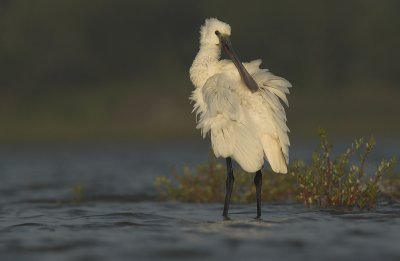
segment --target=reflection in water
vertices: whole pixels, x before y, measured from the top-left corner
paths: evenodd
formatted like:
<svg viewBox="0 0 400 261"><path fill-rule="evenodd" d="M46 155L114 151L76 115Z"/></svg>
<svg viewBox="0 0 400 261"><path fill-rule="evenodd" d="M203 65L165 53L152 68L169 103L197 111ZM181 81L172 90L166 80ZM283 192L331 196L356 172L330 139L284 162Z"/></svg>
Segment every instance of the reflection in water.
<svg viewBox="0 0 400 261"><path fill-rule="evenodd" d="M271 230L268 229L277 224L275 223L270 223L265 221L259 220L226 220L212 223L202 224L189 229L189 231L196 231L202 233L219 233L229 238L242 239L252 238L253 239L259 238L263 238L271 234Z"/></svg>

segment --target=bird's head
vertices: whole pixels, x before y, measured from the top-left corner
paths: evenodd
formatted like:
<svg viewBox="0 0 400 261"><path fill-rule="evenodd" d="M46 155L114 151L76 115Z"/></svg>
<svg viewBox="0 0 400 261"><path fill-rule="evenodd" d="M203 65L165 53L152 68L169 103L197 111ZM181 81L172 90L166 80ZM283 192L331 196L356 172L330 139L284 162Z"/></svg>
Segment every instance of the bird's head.
<svg viewBox="0 0 400 261"><path fill-rule="evenodd" d="M229 37L231 33L231 29L230 25L219 20L215 18L208 18L210 19L206 19L205 24L201 27L200 32L200 41L201 45L220 45L220 36L218 35L221 35Z"/></svg>
<svg viewBox="0 0 400 261"><path fill-rule="evenodd" d="M247 71L234 51L230 41L231 29L230 25L220 21L215 18L206 19L205 24L201 27L200 34L200 48L204 47L208 48L210 47L215 47L222 48L226 53L235 65L242 79L247 87L251 92L255 92L258 90L258 86L254 79L250 75Z"/></svg>

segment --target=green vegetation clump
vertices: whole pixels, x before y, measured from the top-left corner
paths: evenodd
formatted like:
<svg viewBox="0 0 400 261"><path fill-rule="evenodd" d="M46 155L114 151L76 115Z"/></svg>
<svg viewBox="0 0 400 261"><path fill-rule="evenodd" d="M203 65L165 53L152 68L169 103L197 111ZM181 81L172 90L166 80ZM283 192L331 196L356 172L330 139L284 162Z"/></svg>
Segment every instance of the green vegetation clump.
<svg viewBox="0 0 400 261"><path fill-rule="evenodd" d="M73 187L72 192L73 198L72 202L75 204L79 204L83 201L85 192L84 186L81 184L77 184Z"/></svg>
<svg viewBox="0 0 400 261"><path fill-rule="evenodd" d="M363 138L355 140L348 149L335 158L332 158L332 145L328 140L326 132L320 129L318 133L321 143L320 151L312 153L312 163L308 166L303 164L294 167L291 171L291 175L295 176L298 183L298 190L297 199L308 206L312 205L316 205L320 207L344 207L351 208L356 207L360 209L375 207L380 189L383 182L383 175L392 172L395 165L395 159L383 160L379 163L374 173L368 175L365 170L367 158L373 150L376 143L373 137L366 143ZM351 159L355 159L358 154L357 163L351 163Z"/></svg>
<svg viewBox="0 0 400 261"><path fill-rule="evenodd" d="M380 194L385 198L392 201L396 201L400 200L400 173L396 173L392 171L386 174L385 177L381 183L379 188L380 190Z"/></svg>
<svg viewBox="0 0 400 261"><path fill-rule="evenodd" d="M181 174L174 172L171 178L164 176L157 176L155 183L156 187L159 193L160 198L164 200L178 200L188 202L206 203L209 202L223 202L225 195L226 166L211 156L209 162L205 164L199 165L193 170L185 165ZM271 202L291 200L296 194L297 189L295 178L291 175L277 175L267 170L263 175L262 200ZM239 168L234 170L235 180L232 197L232 201L243 203L255 200L255 188L253 182L253 177L248 174Z"/></svg>
<svg viewBox="0 0 400 261"><path fill-rule="evenodd" d="M332 145L328 140L326 132L320 129L318 133L321 144L319 151L313 153L311 163L307 164L302 161L295 161L289 165L289 170L287 175L276 174L271 171L263 171L262 201L267 202L302 202L308 207L315 206L323 208L348 208L369 209L375 207L379 196L394 200L400 198L400 174L394 172L395 159L383 160L377 165L374 173L366 173L367 158L375 147L374 137L365 143L363 138L355 140L348 149L333 159L332 154ZM211 156L209 162L198 166L194 170L185 165L182 173L173 173L172 178L165 176L156 177L155 185L159 193L160 199L202 203L211 202L223 202L225 193L226 166ZM238 167L234 172L235 178L234 191L232 197L233 202L245 203L255 201L255 188L253 184L253 175L248 175Z"/></svg>

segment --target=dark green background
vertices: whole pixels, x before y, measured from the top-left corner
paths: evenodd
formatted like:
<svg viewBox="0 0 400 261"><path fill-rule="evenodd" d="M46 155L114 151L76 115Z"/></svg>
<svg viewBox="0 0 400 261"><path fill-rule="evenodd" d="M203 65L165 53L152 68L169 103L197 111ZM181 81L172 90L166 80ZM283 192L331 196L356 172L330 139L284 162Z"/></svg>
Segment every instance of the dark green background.
<svg viewBox="0 0 400 261"><path fill-rule="evenodd" d="M289 98L288 123L294 139L314 136L317 126L323 126L335 137L368 136L372 134L386 138L397 138L400 131L399 117L400 77L399 67L400 49L400 1L393 0L285 1L129 1L101 0L97 1L1 0L0 5L0 143L49 142L114 142L137 141L200 140L200 132L194 129L195 122L188 99L192 88L187 72L198 49L198 30L206 17L216 17L232 25L232 43L243 61L262 58L266 67L276 74L287 78L294 86Z"/></svg>

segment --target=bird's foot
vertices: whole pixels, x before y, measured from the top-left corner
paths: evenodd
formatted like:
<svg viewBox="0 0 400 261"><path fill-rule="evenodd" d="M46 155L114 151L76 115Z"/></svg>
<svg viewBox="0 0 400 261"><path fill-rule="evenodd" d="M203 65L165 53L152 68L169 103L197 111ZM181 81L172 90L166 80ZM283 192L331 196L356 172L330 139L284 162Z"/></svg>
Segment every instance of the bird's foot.
<svg viewBox="0 0 400 261"><path fill-rule="evenodd" d="M223 215L223 221L230 221L231 219L229 216L225 215Z"/></svg>

